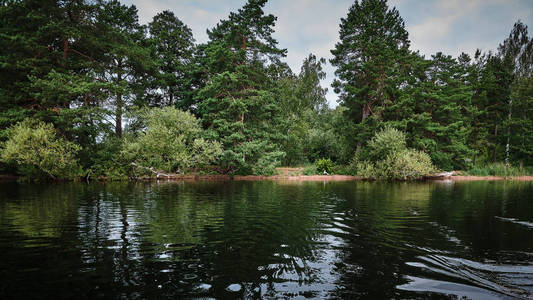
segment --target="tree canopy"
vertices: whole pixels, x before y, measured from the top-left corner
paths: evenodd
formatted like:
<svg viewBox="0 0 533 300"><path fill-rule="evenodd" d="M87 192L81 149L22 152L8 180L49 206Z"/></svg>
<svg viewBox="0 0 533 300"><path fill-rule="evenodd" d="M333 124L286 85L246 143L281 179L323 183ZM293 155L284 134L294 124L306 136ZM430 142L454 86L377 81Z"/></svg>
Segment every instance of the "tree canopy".
<svg viewBox="0 0 533 300"><path fill-rule="evenodd" d="M250 0L207 31L208 41L196 44L192 31L180 18L179 12L160 11L146 24L139 24L138 9L115 0L21 0L1 2L0 9L1 32L0 65L0 172L53 177L98 176L121 179L142 174L141 169L159 172L189 172L233 174L274 174L279 165L301 166L320 162L321 167L332 172L353 174L388 164L399 170L466 170L480 165L499 162L520 167L533 164L533 41L525 24L518 19L505 40L492 51L451 56L441 52L425 57L411 47L409 35L399 11L384 0L356 0L340 21L339 40L331 51L336 77L331 87L338 96L338 106L333 108L326 98L327 87L322 86L326 60L311 53L303 60L299 72L293 72L285 60L288 50L279 46L275 33L276 15L265 13L266 0ZM380 152L384 129L400 134L399 148L387 154ZM386 177L414 178L417 173L394 172L388 168ZM49 148L32 157L31 150Z"/></svg>

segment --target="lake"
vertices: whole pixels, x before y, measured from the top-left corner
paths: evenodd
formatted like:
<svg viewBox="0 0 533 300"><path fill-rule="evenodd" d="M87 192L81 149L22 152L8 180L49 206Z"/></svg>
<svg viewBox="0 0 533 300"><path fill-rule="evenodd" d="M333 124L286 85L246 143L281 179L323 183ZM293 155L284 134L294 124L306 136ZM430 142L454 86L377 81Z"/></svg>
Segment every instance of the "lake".
<svg viewBox="0 0 533 300"><path fill-rule="evenodd" d="M219 182L83 183L34 184L0 183L0 299L52 298L57 299L126 299L197 298L201 299L268 298L312 298L383 299L421 298L444 299L450 298L495 299L533 298L533 182L439 182L417 183L343 182L248 182L226 181Z"/></svg>

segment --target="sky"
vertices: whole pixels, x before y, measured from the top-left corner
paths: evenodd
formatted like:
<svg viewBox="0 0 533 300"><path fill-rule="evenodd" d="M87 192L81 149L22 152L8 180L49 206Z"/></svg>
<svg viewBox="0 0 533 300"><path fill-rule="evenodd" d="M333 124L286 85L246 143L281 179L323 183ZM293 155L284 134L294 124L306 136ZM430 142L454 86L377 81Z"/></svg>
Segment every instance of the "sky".
<svg viewBox="0 0 533 300"><path fill-rule="evenodd" d="M455 57L464 52L472 55L478 48L484 51L496 50L498 46L509 34L515 22L520 19L530 28L530 37L533 30L533 0L389 0L389 6L397 8L405 22L411 42L411 49L429 57L439 51ZM327 59L333 58L330 52L338 41L340 19L346 17L349 8L355 0L270 0L265 7L265 13L277 16L274 37L279 41L279 47L288 49L286 61L295 73L299 73L303 60L311 53ZM149 23L154 15L164 10L173 11L176 16L191 28L197 43L207 42L206 29L212 28L222 19L226 19L230 12L235 11L246 3L246 0L120 0L124 4L137 6L139 13L139 21L144 24ZM323 87L329 87L327 97L330 107L337 106L337 96L330 86L334 78L335 68L328 63L325 69L327 76L322 83Z"/></svg>

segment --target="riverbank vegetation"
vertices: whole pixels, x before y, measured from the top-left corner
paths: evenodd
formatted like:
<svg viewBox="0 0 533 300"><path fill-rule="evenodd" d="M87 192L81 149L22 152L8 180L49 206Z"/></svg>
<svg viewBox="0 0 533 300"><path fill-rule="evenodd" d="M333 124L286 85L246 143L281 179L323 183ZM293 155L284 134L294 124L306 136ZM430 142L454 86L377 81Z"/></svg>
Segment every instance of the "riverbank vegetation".
<svg viewBox="0 0 533 300"><path fill-rule="evenodd" d="M2 27L0 57L0 173L16 174L32 178L95 178L124 179L148 175L163 176L168 173L231 174L273 175L277 166L306 166L304 173L352 174L369 178L410 179L422 177L436 170L465 170L473 174L525 174L533 161L533 42L524 23L517 21L508 37L493 51L453 57L440 52L426 58L410 46L409 36L399 12L384 0L356 0L340 23L339 40L332 51L336 78L332 86L338 97L338 107L330 108L325 97L327 89L321 86L326 60L309 53L297 74L283 61L288 51L279 47L274 29L276 17L263 12L266 0L251 0L207 31L208 42L196 43L190 28L171 11L160 11L147 25L139 24L137 7L124 5L117 1L90 1L25 0L5 2L0 8Z"/></svg>

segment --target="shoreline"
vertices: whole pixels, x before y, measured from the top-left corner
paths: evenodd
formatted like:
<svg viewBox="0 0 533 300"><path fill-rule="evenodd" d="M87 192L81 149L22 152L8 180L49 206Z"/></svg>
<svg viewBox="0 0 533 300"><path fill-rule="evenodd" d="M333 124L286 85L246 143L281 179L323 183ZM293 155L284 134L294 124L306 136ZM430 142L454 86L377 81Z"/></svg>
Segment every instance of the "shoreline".
<svg viewBox="0 0 533 300"><path fill-rule="evenodd" d="M497 176L480 176L459 175L455 176L445 177L441 179L431 179L434 180L441 180L462 181L500 181L504 180L513 181L533 181L533 176L513 176L509 177Z"/></svg>
<svg viewBox="0 0 533 300"><path fill-rule="evenodd" d="M365 179L356 176L346 175L273 175L271 176L257 175L184 175L176 175L172 176L160 176L159 178L151 177L141 177L133 180L151 181L155 180L178 181L255 181L361 181Z"/></svg>
<svg viewBox="0 0 533 300"><path fill-rule="evenodd" d="M362 178L358 176L348 175L274 175L270 176L258 175L185 175L175 175L177 176L154 178L156 177L146 177L135 179L138 180L150 181L157 180L180 181L180 180L189 181L210 181L208 180L217 181L303 181L307 181L311 182L316 181L380 181ZM480 176L458 175L456 176L434 177L418 179L413 181L495 181L533 181L533 176L515 176L511 177L495 176Z"/></svg>
<svg viewBox="0 0 533 300"><path fill-rule="evenodd" d="M131 178L127 181L284 181L307 182L351 181L380 181L378 180L372 180L350 175L274 175L270 176L258 175L198 175L191 174L185 175L176 175L155 177L147 177ZM412 181L452 181L456 182L467 181L533 181L533 176L516 176L512 177L494 176L481 176L457 175L455 176L431 177L415 180ZM11 181L17 181L20 177L13 175L0 174L0 182ZM109 180L103 178L99 178L90 181L96 181L105 182Z"/></svg>

